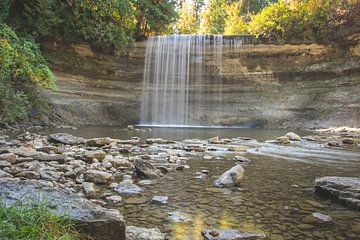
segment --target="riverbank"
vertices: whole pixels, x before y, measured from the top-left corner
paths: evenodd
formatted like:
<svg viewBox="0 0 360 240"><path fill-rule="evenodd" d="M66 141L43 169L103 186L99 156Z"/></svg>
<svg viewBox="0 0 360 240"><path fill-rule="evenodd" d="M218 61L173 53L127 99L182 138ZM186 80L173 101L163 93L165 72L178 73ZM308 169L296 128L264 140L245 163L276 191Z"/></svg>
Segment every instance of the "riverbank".
<svg viewBox="0 0 360 240"><path fill-rule="evenodd" d="M359 217L358 213L336 204L332 201L320 198L313 194L313 185L316 178L330 175L339 176L357 177L359 155L359 129L334 129L300 137L295 134L278 135L274 132L259 136L263 130L236 137L210 137L205 140L191 138L172 140L157 138L141 138L133 136L147 133L156 134L154 129L138 129L130 127L113 132L114 135L134 134L131 138L118 139L105 137L101 138L83 138L67 134L55 133L48 136L34 133L24 133L11 140L2 134L1 147L1 176L39 183L63 190L87 199L94 204L118 210L123 214L127 227L132 225L148 228L157 228L171 237L186 236L190 239L201 239L199 233L206 228L232 228L248 232L267 235L271 239L279 235L285 239L291 236L301 239L306 235L319 234L323 236L345 234L350 240L356 232ZM219 188L213 185L216 178L238 164L242 165L244 174L239 183L229 188ZM304 217L318 212L330 216L334 219L330 224L320 225ZM355 231L344 231L343 224L354 226ZM257 134L260 141L248 136ZM275 193L271 197L267 194L271 192ZM271 207L265 207L270 203Z"/></svg>

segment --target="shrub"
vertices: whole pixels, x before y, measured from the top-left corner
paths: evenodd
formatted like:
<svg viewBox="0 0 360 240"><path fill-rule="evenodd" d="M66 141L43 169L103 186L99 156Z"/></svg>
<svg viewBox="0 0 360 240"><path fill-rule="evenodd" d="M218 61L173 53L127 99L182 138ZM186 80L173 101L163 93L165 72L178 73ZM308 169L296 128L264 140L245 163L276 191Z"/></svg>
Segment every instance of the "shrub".
<svg viewBox="0 0 360 240"><path fill-rule="evenodd" d="M30 38L19 38L11 28L4 24L0 24L0 110L0 123L10 124L22 120L26 120L28 114L27 113L30 106L30 102L35 102L39 99L38 92L40 88L45 88L54 87L54 78L46 62L41 53L37 44Z"/></svg>

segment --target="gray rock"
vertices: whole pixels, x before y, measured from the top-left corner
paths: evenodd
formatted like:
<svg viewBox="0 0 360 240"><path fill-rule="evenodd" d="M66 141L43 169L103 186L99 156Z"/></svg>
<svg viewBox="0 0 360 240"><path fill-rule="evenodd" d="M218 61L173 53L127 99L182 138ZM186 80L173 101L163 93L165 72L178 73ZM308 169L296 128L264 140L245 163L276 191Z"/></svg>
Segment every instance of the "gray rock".
<svg viewBox="0 0 360 240"><path fill-rule="evenodd" d="M21 172L17 174L16 173L16 177L22 177L30 179L40 179L40 174L35 171L32 171L26 170Z"/></svg>
<svg viewBox="0 0 360 240"><path fill-rule="evenodd" d="M136 173L139 177L142 177L148 179L154 179L159 178L163 176L162 172L159 170L154 166L152 164L141 159L136 159L134 162L135 169Z"/></svg>
<svg viewBox="0 0 360 240"><path fill-rule="evenodd" d="M115 186L113 190L116 192L120 193L129 194L138 194L142 192L144 190L132 182L132 180L124 180Z"/></svg>
<svg viewBox="0 0 360 240"><path fill-rule="evenodd" d="M6 161L12 164L15 164L16 162L17 157L16 156L14 153L3 153L5 154L0 154L0 160Z"/></svg>
<svg viewBox="0 0 360 240"><path fill-rule="evenodd" d="M83 144L85 143L85 139L72 136L71 134L63 133L55 133L57 134L53 134L49 135L49 142L54 143L58 143L70 145L76 145Z"/></svg>
<svg viewBox="0 0 360 240"><path fill-rule="evenodd" d="M247 239L252 240L266 238L266 235L262 233L255 233L247 232L231 229L213 229L209 230L202 230L202 236L203 236L205 240L243 240Z"/></svg>
<svg viewBox="0 0 360 240"><path fill-rule="evenodd" d="M165 240L165 234L161 233L159 229L155 228L148 228L150 229L145 228L141 228L133 226L127 226L126 229L126 239L129 240Z"/></svg>
<svg viewBox="0 0 360 240"><path fill-rule="evenodd" d="M86 145L88 146L95 147L103 147L101 146L109 145L111 143L111 139L109 138L92 138L94 139L90 139L86 141Z"/></svg>
<svg viewBox="0 0 360 240"><path fill-rule="evenodd" d="M152 200L151 201L152 203L161 204L166 204L168 203L168 199L170 199L166 196L153 196Z"/></svg>
<svg viewBox="0 0 360 240"><path fill-rule="evenodd" d="M35 155L33 159L35 160L42 161L58 161L60 163L65 163L66 159L66 155L62 154L49 154L42 152L40 152L36 155Z"/></svg>
<svg viewBox="0 0 360 240"><path fill-rule="evenodd" d="M14 177L10 174L2 170L0 170L0 178L12 178Z"/></svg>
<svg viewBox="0 0 360 240"><path fill-rule="evenodd" d="M175 211L173 212L168 213L168 217L170 221L177 222L191 222L191 219L189 215L185 213Z"/></svg>
<svg viewBox="0 0 360 240"><path fill-rule="evenodd" d="M38 152L34 149L29 147L18 147L20 148L15 148L9 149L9 153L10 152L23 157L32 157L40 153Z"/></svg>
<svg viewBox="0 0 360 240"><path fill-rule="evenodd" d="M324 178L319 178L315 180L315 192L326 197L332 198L350 207L355 209L360 210L360 177L322 177Z"/></svg>
<svg viewBox="0 0 360 240"><path fill-rule="evenodd" d="M13 165L9 162L4 160L0 160L0 168L10 167Z"/></svg>
<svg viewBox="0 0 360 240"><path fill-rule="evenodd" d="M82 182L82 186L85 193L85 196L88 198L94 198L95 196L95 192L94 183L90 182Z"/></svg>
<svg viewBox="0 0 360 240"><path fill-rule="evenodd" d="M239 156L238 155L234 157L234 160L240 162L244 163L248 163L251 162L249 159L241 156Z"/></svg>
<svg viewBox="0 0 360 240"><path fill-rule="evenodd" d="M105 197L105 200L110 203L115 204L121 202L122 202L122 200L121 196L116 195L113 195Z"/></svg>
<svg viewBox="0 0 360 240"><path fill-rule="evenodd" d="M97 151L87 151L84 153L83 160L87 162L92 162L96 159L100 161L101 161L106 157L106 153L104 151L100 150L95 150Z"/></svg>
<svg viewBox="0 0 360 240"><path fill-rule="evenodd" d="M242 179L244 174L244 170L242 166L241 165L237 165L235 166L224 173L214 181L214 185L218 187L234 187L239 185Z"/></svg>
<svg viewBox="0 0 360 240"><path fill-rule="evenodd" d="M41 179L52 181L59 181L60 177L61 179L62 174L58 173L60 172L53 171L46 169L39 169L38 172L40 175Z"/></svg>
<svg viewBox="0 0 360 240"><path fill-rule="evenodd" d="M65 214L71 218L75 223L77 229L81 232L88 235L94 239L99 240L125 240L125 225L122 215L116 210L111 210L103 208L89 201L74 194L68 193L60 189L52 187L47 187L39 185L37 181L24 181L18 180L0 179L0 196L8 204L17 204L20 202L29 202L33 201L40 202L48 202L50 210L59 215Z"/></svg>
<svg viewBox="0 0 360 240"><path fill-rule="evenodd" d="M300 141L302 140L300 136L292 132L290 132L285 135L285 136L289 138L289 140L294 141Z"/></svg>
<svg viewBox="0 0 360 240"><path fill-rule="evenodd" d="M113 179L113 175L107 172L102 171L98 170L89 170L84 173L84 177L86 181L92 182L100 184L106 184L110 183Z"/></svg>

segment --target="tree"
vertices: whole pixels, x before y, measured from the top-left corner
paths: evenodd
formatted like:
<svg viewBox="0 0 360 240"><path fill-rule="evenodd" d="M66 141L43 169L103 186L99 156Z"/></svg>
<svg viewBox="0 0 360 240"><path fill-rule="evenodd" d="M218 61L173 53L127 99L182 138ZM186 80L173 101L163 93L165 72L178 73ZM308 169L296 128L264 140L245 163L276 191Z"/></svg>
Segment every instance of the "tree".
<svg viewBox="0 0 360 240"><path fill-rule="evenodd" d="M242 0L240 1L236 1L226 6L226 14L224 34L229 35L243 34L247 32L247 24L245 21L245 17L241 15L241 10L243 6L243 2Z"/></svg>
<svg viewBox="0 0 360 240"><path fill-rule="evenodd" d="M193 1L184 1L186 2L182 3L181 7L179 10L179 18L177 24L177 29L179 33L186 34L193 34L198 32L200 24L200 20L197 14L197 12L195 4Z"/></svg>
<svg viewBox="0 0 360 240"><path fill-rule="evenodd" d="M210 34L222 34L224 31L226 15L226 11L224 11L227 5L227 0L209 0L207 6L206 4L205 9L203 13L201 14L202 18L201 29L199 30L203 33Z"/></svg>
<svg viewBox="0 0 360 240"><path fill-rule="evenodd" d="M135 39L142 39L147 36L156 35L167 33L172 30L169 29L170 25L175 22L177 15L176 10L175 12L176 2L173 0L131 0L136 10L135 16L136 18L136 28Z"/></svg>

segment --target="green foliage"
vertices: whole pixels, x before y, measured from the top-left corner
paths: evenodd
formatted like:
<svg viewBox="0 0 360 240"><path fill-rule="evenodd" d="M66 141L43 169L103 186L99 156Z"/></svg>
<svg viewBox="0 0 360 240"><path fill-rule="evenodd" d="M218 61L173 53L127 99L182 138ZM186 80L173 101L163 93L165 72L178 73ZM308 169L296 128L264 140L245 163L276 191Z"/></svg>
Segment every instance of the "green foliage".
<svg viewBox="0 0 360 240"><path fill-rule="evenodd" d="M226 12L227 16L225 20L225 25L224 34L227 35L234 35L243 34L247 33L247 24L245 21L245 17L241 15L241 10L243 6L243 1L235 1L227 6L226 8Z"/></svg>
<svg viewBox="0 0 360 240"><path fill-rule="evenodd" d="M136 21L136 38L141 39L146 36L150 36L162 34L167 34L171 32L170 26L175 22L177 15L175 10L176 2L173 0L131 0L136 9L135 13Z"/></svg>
<svg viewBox="0 0 360 240"><path fill-rule="evenodd" d="M46 204L42 203L34 203L28 206L9 206L1 201L0 204L0 239L32 240L74 240L82 237L73 229L73 224L66 216L58 216L50 212L47 208Z"/></svg>
<svg viewBox="0 0 360 240"><path fill-rule="evenodd" d="M265 8L259 13L253 16L249 25L250 33L265 38L279 41L280 42L287 42L295 40L326 40L329 36L336 34L336 31L328 31L333 19L343 11L345 12L349 10L350 12L355 13L356 11L354 7L357 1L349 0L316 0L294 1L287 2L281 0L276 3L272 4ZM351 22L357 14L350 14L352 17L347 21Z"/></svg>
<svg viewBox="0 0 360 240"><path fill-rule="evenodd" d="M179 18L177 24L177 29L179 33L186 34L195 34L199 30L200 24L200 20L197 16L196 8L195 2L191 1L188 1L184 2L179 10Z"/></svg>
<svg viewBox="0 0 360 240"><path fill-rule="evenodd" d="M133 14L134 14L132 6L130 2L126 0L107 0L109 1L95 0L91 1L85 0L30 0L26 1L16 0L11 0L8 17L5 21L12 26L19 32L33 35L36 39L42 39L46 38L75 41L84 40L96 44L106 44L110 45L127 43L131 38L132 29L135 25Z"/></svg>
<svg viewBox="0 0 360 240"><path fill-rule="evenodd" d="M29 102L34 102L38 96L37 92L39 88L50 87L48 88L54 87L53 75L49 69L46 62L41 53L37 44L30 38L19 38L11 28L4 24L0 24L0 110L0 123L13 123L19 120L25 120L27 117L27 113L30 106Z"/></svg>
<svg viewBox="0 0 360 240"><path fill-rule="evenodd" d="M222 34L224 31L225 25L226 13L225 9L227 5L227 0L209 0L207 4L203 13L201 14L203 19L202 25L200 31L202 32L200 33L218 34Z"/></svg>

